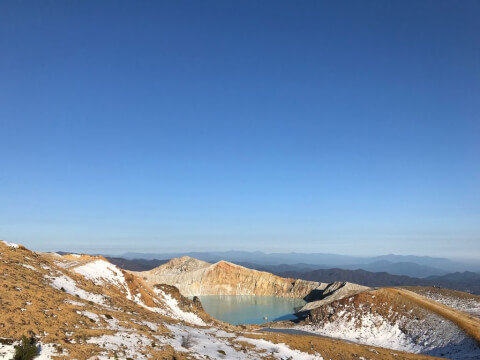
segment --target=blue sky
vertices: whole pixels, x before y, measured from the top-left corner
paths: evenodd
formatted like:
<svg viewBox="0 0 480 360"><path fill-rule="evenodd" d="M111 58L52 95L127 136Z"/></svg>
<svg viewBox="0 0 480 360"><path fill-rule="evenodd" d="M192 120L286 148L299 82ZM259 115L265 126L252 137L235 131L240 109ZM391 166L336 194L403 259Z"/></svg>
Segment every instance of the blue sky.
<svg viewBox="0 0 480 360"><path fill-rule="evenodd" d="M0 6L0 239L22 243L33 249L120 253L130 250L141 251L243 250L325 252L359 255L390 253L480 258L480 21L480 3L475 1L162 1L30 1L1 1Z"/></svg>

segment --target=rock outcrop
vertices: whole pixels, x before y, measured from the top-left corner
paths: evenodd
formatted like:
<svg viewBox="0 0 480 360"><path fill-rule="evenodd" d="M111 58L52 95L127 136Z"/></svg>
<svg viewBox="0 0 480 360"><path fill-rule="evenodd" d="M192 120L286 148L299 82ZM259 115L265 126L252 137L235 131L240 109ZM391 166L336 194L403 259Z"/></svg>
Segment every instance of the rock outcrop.
<svg viewBox="0 0 480 360"><path fill-rule="evenodd" d="M334 282L329 284L323 289L317 289L308 296L306 300L309 301L299 312L303 312L312 310L321 306L332 302L338 300L363 292L370 290L371 288L360 285L352 283L346 282Z"/></svg>
<svg viewBox="0 0 480 360"><path fill-rule="evenodd" d="M151 287L157 284L166 284L176 286L184 296L219 295L242 295L275 296L297 298L304 298L314 290L319 291L326 288L328 284L281 277L265 272L249 269L226 261L222 261L212 264L188 257L174 258L167 263L149 271L135 273L146 281Z"/></svg>

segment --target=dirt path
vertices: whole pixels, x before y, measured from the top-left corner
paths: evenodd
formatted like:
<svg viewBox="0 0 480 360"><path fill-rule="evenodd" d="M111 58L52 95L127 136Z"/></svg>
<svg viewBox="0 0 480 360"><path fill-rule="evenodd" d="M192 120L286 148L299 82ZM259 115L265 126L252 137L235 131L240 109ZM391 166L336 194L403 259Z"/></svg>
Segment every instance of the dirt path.
<svg viewBox="0 0 480 360"><path fill-rule="evenodd" d="M385 290L398 293L425 308L432 311L445 318L453 322L461 328L468 334L471 336L480 344L480 319L474 316L447 306L408 290L397 288L386 288Z"/></svg>

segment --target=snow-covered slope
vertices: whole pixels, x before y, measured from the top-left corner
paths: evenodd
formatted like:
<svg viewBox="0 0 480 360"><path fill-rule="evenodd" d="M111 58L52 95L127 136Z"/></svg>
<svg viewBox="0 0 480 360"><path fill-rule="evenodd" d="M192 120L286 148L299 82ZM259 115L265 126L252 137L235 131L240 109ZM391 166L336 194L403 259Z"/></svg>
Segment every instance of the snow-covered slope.
<svg viewBox="0 0 480 360"><path fill-rule="evenodd" d="M352 296L326 304L312 311L308 322L297 326L297 329L331 337L338 338L364 344L372 345L411 352L458 359L480 359L480 349L478 343L452 322L406 299L393 289L382 289Z"/></svg>
<svg viewBox="0 0 480 360"><path fill-rule="evenodd" d="M114 284L118 286L125 286L125 279L121 270L116 266L103 259L99 259L76 267L72 270L77 273L82 275L86 278L91 280L97 285L104 285L107 283Z"/></svg>
<svg viewBox="0 0 480 360"><path fill-rule="evenodd" d="M94 282L95 285L104 286L108 285L117 287L125 292L127 299L133 299L128 285L122 270L104 259L98 259L73 268L73 271Z"/></svg>

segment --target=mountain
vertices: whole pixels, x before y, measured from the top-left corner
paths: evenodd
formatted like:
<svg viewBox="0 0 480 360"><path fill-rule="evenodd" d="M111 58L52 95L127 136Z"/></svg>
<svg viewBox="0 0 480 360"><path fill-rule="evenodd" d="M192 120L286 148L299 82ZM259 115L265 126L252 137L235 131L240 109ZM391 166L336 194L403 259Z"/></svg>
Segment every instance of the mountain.
<svg viewBox="0 0 480 360"><path fill-rule="evenodd" d="M432 276L425 279L424 284L427 285L435 285L437 286L455 290L466 291L473 294L480 294L480 273L466 271L464 272L460 272L452 273L441 276Z"/></svg>
<svg viewBox="0 0 480 360"><path fill-rule="evenodd" d="M381 261L387 261L393 263L414 263L425 266L445 270L443 271L450 272L455 271L459 269L459 267L466 270L468 265L459 263L446 258L441 258L425 256L401 255L389 254L387 255L378 256L371 258L372 262ZM477 268L480 270L480 267Z"/></svg>
<svg viewBox="0 0 480 360"><path fill-rule="evenodd" d="M436 275L443 275L447 272L432 267L419 265L414 263L404 262L395 263L383 260L367 264L358 264L339 267L340 269L353 270L364 270L372 272L385 272L394 275L403 275L421 278ZM319 265L306 264L302 263L294 264L264 265L256 264L249 262L235 262L238 264L250 268L262 271L267 271L276 274L280 274L289 271L302 272L306 272L319 269L331 269L331 267L323 264Z"/></svg>
<svg viewBox="0 0 480 360"><path fill-rule="evenodd" d="M480 321L475 315L480 307L480 297L436 288L417 288L410 290L395 288L366 289L343 281L312 287L318 283L285 279L224 262L211 264L195 259L174 259L160 266L164 275L182 282L197 279L194 274L203 273L206 283L218 289L228 289L234 284L241 289L244 285L248 292L298 296L313 288L308 297L310 308L305 311L307 318L303 320L270 323L276 332L254 326L235 326L220 322L206 314L198 298L189 301L175 286L143 280L144 273L125 272L103 257L78 254L35 253L19 245L0 241L0 359L12 359L22 336L26 335L23 344L31 344L39 359L45 360L56 359L235 359L239 360L268 359L336 360L345 359L431 359L427 354L458 359L479 359ZM208 270L214 274L209 279Z"/></svg>
<svg viewBox="0 0 480 360"><path fill-rule="evenodd" d="M327 284L281 277L265 272L249 269L239 265L223 261L212 264L204 261L185 256L180 258L175 258L164 264L152 270L141 272L134 272L134 274L142 278L150 285L164 283L177 287L184 296L215 295L257 295L305 298L313 289L325 288Z"/></svg>
<svg viewBox="0 0 480 360"><path fill-rule="evenodd" d="M127 253L119 257L130 259L155 259L166 260L186 256L213 263L223 260L239 264L248 263L264 266L279 266L301 264L307 264L307 268L314 269L326 268L361 269L377 272L389 272L393 274L420 277L424 277L436 275L442 275L450 272L463 271L480 271L480 264L470 264L457 262L444 258L421 256L388 255L372 257L358 257L318 253L272 253L237 251L227 251L225 252L197 252L157 254L149 253Z"/></svg>
<svg viewBox="0 0 480 360"><path fill-rule="evenodd" d="M355 342L378 345L398 350L404 350L459 359L471 359L480 356L480 349L476 341L480 338L480 319L472 319L470 315L426 298L408 290L397 288L372 288L345 281L335 281L330 283L311 281L298 287L299 281L280 277L264 272L248 269L242 266L223 261L212 264L204 261L187 257L173 259L167 263L150 271L135 273L149 284L164 282L178 287L183 295L268 295L300 297L309 292L304 298L309 302L298 312L306 319L282 324L292 331L306 331L324 336L333 336ZM332 272L328 276L337 277L338 273ZM480 306L480 302L473 298L474 303ZM315 270L309 273L315 273L324 270ZM297 287L300 291L291 291ZM274 323L272 327L279 326Z"/></svg>
<svg viewBox="0 0 480 360"><path fill-rule="evenodd" d="M182 296L176 287L163 284L147 285L142 279L120 269L102 257L76 254L56 254L36 253L16 244L0 242L0 281L2 289L0 293L0 359L12 359L22 336L26 335L25 344L32 343L38 359L46 360L61 359L179 359L235 359L239 360L270 359L289 359L316 360L324 358L333 360L366 358L374 350L378 359L398 359L398 354L392 355L391 350L353 344L312 336L304 336L257 331L253 332L253 328L232 326L215 320L205 313L197 299L190 300ZM399 352L402 359L425 359L421 356Z"/></svg>
<svg viewBox="0 0 480 360"><path fill-rule="evenodd" d="M421 278L436 275L443 275L449 272L447 271L438 269L430 266L424 265L420 265L416 263L412 262L394 262L386 260L378 260L370 263L364 264L360 264L344 266L341 268L354 270L359 269L374 272L386 272L393 275L404 275L408 276Z"/></svg>
<svg viewBox="0 0 480 360"><path fill-rule="evenodd" d="M335 281L345 281L372 287L401 286L434 286L456 290L463 291L474 294L480 294L480 274L471 272L455 273L438 276L432 276L423 279L405 276L393 275L383 272L371 272L363 270L347 270L335 268L333 269L321 269L303 272L293 271L289 271L277 273L278 276L297 278L312 281L324 282L329 283Z"/></svg>
<svg viewBox="0 0 480 360"><path fill-rule="evenodd" d="M361 262L367 259L359 257L346 256L334 254L310 253L266 253L258 251L253 252L243 251L227 251L223 252L203 252L171 253L157 254L149 253L125 253L121 257L129 259L168 259L186 256L209 262L217 262L222 260L232 262L250 262L262 265L265 264L274 265L299 263L320 264L330 265L337 264L355 264Z"/></svg>
<svg viewBox="0 0 480 360"><path fill-rule="evenodd" d="M288 271L305 272L317 269L328 268L328 266L322 265L315 265L300 263L294 264L290 264L268 265L269 264L262 265L249 262L234 262L235 264L243 266L252 269L269 272L277 275Z"/></svg>
<svg viewBox="0 0 480 360"><path fill-rule="evenodd" d="M366 286L375 287L420 285L421 279L404 276L392 275L384 272L382 273L369 272L364 270L347 270L334 268L332 269L321 269L304 272L297 272L289 271L278 274L281 276L296 278L312 281L319 281L328 283L336 281L343 281L355 283Z"/></svg>
<svg viewBox="0 0 480 360"><path fill-rule="evenodd" d="M368 271L360 269L354 270L347 270L339 268L329 268L324 265L317 266L309 264L299 263L297 264L261 265L249 262L239 262L236 264L247 268L270 273L283 277L297 278L307 280L324 282L329 283L336 281L343 281L350 282L372 287L397 286L439 286L480 295L480 274L472 272L460 272L436 276L432 276L421 278L410 276L397 275L382 271ZM125 270L140 271L147 271L167 262L167 260L151 260L139 259L129 260L121 258L106 258ZM421 272L420 266L409 263L398 263L405 267L411 266L414 270L414 273ZM380 261L387 269L392 263L385 261ZM358 266L350 266L356 268ZM375 269L379 267L371 267Z"/></svg>

